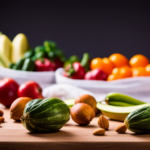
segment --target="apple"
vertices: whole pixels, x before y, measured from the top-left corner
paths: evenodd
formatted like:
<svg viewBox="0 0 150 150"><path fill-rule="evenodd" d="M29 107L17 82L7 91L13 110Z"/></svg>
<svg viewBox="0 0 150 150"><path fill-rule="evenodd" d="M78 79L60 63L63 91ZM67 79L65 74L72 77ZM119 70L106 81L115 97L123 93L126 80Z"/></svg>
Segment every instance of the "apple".
<svg viewBox="0 0 150 150"><path fill-rule="evenodd" d="M0 103L7 107L10 107L14 100L16 100L18 97L17 93L19 86L17 82L10 78L4 78L0 80Z"/></svg>
<svg viewBox="0 0 150 150"><path fill-rule="evenodd" d="M106 80L108 75L101 69L94 69L94 70L87 72L84 77L85 80Z"/></svg>
<svg viewBox="0 0 150 150"><path fill-rule="evenodd" d="M18 89L18 96L21 97L29 97L33 99L40 98L44 98L42 95L42 89L39 84L33 81L28 81L20 85L20 87Z"/></svg>

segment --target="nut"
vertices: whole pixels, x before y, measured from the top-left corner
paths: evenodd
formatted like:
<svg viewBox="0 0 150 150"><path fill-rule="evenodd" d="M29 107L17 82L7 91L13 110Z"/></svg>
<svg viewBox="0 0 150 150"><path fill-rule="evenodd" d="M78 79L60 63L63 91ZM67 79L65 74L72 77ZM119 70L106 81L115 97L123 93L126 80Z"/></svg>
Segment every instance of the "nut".
<svg viewBox="0 0 150 150"><path fill-rule="evenodd" d="M3 116L3 112L4 111L0 110L0 116Z"/></svg>
<svg viewBox="0 0 150 150"><path fill-rule="evenodd" d="M118 126L117 127L115 130L116 132L121 133L125 133L127 129L126 125L124 124L125 123L121 124Z"/></svg>
<svg viewBox="0 0 150 150"><path fill-rule="evenodd" d="M0 121L1 123L4 122L4 117L0 117Z"/></svg>
<svg viewBox="0 0 150 150"><path fill-rule="evenodd" d="M102 115L101 115L98 120L98 125L102 128L106 130L108 130L109 126L109 122L107 118L106 118Z"/></svg>
<svg viewBox="0 0 150 150"><path fill-rule="evenodd" d="M93 131L93 135L104 135L105 133L105 129L100 128L98 129L97 129Z"/></svg>

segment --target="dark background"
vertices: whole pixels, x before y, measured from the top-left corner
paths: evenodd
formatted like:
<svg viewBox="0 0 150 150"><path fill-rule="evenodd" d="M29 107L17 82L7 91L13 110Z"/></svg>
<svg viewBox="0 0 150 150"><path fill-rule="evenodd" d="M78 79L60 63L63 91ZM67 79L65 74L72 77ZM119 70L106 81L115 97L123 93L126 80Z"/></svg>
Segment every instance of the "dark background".
<svg viewBox="0 0 150 150"><path fill-rule="evenodd" d="M0 1L0 30L5 34L12 40L15 35L21 32L26 34L28 38L31 47L34 47L38 45L42 45L43 41L48 39L56 42L60 48L62 48L66 55L69 56L75 54L81 57L84 52L89 52L92 58L95 57L107 57L111 54L116 52L121 53L125 55L129 58L136 54L140 53L145 55L150 59L150 6L148 1L141 1L141 3L137 3L137 1L125 1L126 3L121 2L117 1L100 1L96 2L92 1L66 1L60 0L50 1L52 0L46 1Z"/></svg>

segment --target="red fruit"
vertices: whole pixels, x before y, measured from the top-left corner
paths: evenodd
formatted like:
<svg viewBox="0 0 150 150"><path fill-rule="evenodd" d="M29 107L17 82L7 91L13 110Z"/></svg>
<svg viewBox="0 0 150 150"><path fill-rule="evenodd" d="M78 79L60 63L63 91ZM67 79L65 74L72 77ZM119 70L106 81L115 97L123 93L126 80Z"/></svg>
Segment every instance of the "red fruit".
<svg viewBox="0 0 150 150"><path fill-rule="evenodd" d="M33 81L28 81L24 83L19 87L18 92L18 96L21 97L29 97L33 99L40 98L44 98L42 95L42 89L39 85L39 84Z"/></svg>
<svg viewBox="0 0 150 150"><path fill-rule="evenodd" d="M107 75L103 70L99 69L94 69L94 70L87 72L84 77L85 80L106 80L107 79Z"/></svg>
<svg viewBox="0 0 150 150"><path fill-rule="evenodd" d="M83 79L86 72L84 66L83 68L79 62L74 62L73 64L73 68L75 72L71 77L73 79Z"/></svg>
<svg viewBox="0 0 150 150"><path fill-rule="evenodd" d="M19 87L18 83L12 79L10 78L5 78L1 80L0 81L0 103L6 106L6 107L10 107L13 101L18 98L17 92Z"/></svg>
<svg viewBox="0 0 150 150"><path fill-rule="evenodd" d="M64 64L58 57L57 60L56 58L54 62L53 62L55 65L55 70L59 69L57 68L62 68Z"/></svg>
<svg viewBox="0 0 150 150"><path fill-rule="evenodd" d="M53 62L52 62L49 60L45 58L43 60L39 60L41 59L35 61L35 70L38 71L55 71L56 69L55 70L56 66Z"/></svg>

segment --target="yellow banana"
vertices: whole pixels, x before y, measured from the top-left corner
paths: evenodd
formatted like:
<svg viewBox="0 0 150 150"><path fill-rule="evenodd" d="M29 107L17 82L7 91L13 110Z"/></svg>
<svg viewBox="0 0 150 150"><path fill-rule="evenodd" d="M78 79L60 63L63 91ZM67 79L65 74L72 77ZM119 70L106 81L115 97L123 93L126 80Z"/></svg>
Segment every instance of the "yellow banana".
<svg viewBox="0 0 150 150"><path fill-rule="evenodd" d="M0 36L0 54L2 58L3 56L4 54L4 56L9 62L10 64L11 60L12 46L12 44L10 40L6 35L2 34Z"/></svg>
<svg viewBox="0 0 150 150"><path fill-rule="evenodd" d="M22 58L23 58L24 53L29 50L29 44L27 38L23 33L20 33L16 35L12 42L12 55L11 59L13 63L19 62L18 61Z"/></svg>

